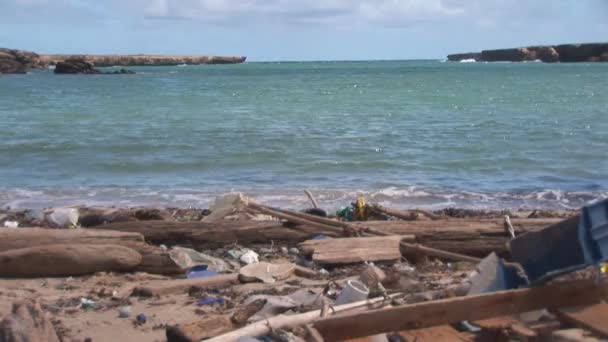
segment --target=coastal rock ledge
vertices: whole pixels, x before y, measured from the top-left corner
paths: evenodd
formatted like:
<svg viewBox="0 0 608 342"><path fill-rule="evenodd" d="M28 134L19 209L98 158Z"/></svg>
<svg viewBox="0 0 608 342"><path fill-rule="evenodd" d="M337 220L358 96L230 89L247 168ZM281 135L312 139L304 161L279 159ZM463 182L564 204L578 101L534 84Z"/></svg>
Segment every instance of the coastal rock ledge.
<svg viewBox="0 0 608 342"><path fill-rule="evenodd" d="M447 57L449 61L456 61L471 60L489 62L518 62L535 61L539 60L546 63L567 62L608 62L608 43L587 43L585 44L567 44L551 46L533 46L516 48L489 50L484 50L478 53L473 52L469 53L450 54Z"/></svg>
<svg viewBox="0 0 608 342"><path fill-rule="evenodd" d="M28 51L4 48L0 48L0 74L26 73L34 68L45 68L49 66L56 66L60 63L72 60L80 60L91 64L95 67L124 66L159 66L186 65L215 64L238 64L246 61L246 56L220 56L198 55L41 55ZM132 73L127 71L120 71L112 73ZM79 72L82 73L95 73L93 72ZM82 70L90 70L86 68Z"/></svg>
<svg viewBox="0 0 608 342"><path fill-rule="evenodd" d="M153 55L40 55L41 64L50 65L55 65L60 62L70 59L82 59L93 64L97 67L122 66L170 66L177 65L224 64L236 64L245 62L246 57L240 56L199 56Z"/></svg>

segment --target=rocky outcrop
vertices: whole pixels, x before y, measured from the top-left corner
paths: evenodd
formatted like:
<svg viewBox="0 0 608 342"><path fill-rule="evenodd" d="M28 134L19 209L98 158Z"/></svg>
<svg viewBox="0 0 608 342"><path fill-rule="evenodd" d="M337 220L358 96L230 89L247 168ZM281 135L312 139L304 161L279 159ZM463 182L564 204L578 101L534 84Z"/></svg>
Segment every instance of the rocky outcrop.
<svg viewBox="0 0 608 342"><path fill-rule="evenodd" d="M560 56L560 61L565 62L583 62L600 61L602 55L608 52L608 43L592 43L588 44L571 44L557 45L555 48Z"/></svg>
<svg viewBox="0 0 608 342"><path fill-rule="evenodd" d="M40 63L39 55L30 51L8 49L4 48L0 48L0 74L23 73L28 72L31 68L38 67Z"/></svg>
<svg viewBox="0 0 608 342"><path fill-rule="evenodd" d="M100 74L101 72L91 63L83 59L77 58L71 58L56 64L54 72L57 74Z"/></svg>
<svg viewBox="0 0 608 342"><path fill-rule="evenodd" d="M101 72L100 70L96 69L94 64L84 59L80 58L73 58L60 62L58 62L55 67L55 74L102 74L106 75L115 74L134 74L136 72L122 68L119 70L107 72Z"/></svg>
<svg viewBox="0 0 608 342"><path fill-rule="evenodd" d="M548 63L552 63L559 62L559 54L554 47L546 46L537 46L533 47L529 47L528 50L535 55L530 56L531 60L539 60Z"/></svg>
<svg viewBox="0 0 608 342"><path fill-rule="evenodd" d="M478 61L495 62L501 61L516 62L534 61L539 60L546 63L565 62L603 62L608 61L608 43L591 43L587 44L566 44L554 46L532 46L519 48L488 50L483 50L476 59L476 53L453 54L448 56L448 60L453 61L459 61L473 58Z"/></svg>
<svg viewBox="0 0 608 342"><path fill-rule="evenodd" d="M447 56L448 60L451 61L472 60L478 61L481 60L481 53L477 52L469 52L471 53L466 53L452 54Z"/></svg>
<svg viewBox="0 0 608 342"><path fill-rule="evenodd" d="M516 48L512 49L483 50L481 53L481 60L491 62L500 61L519 62L523 61L534 60L531 55L531 51L526 48Z"/></svg>
<svg viewBox="0 0 608 342"><path fill-rule="evenodd" d="M47 65L55 65L60 62L71 59L81 59L91 63L98 67L119 66L167 66L187 64L188 65L211 64L234 64L243 63L247 57L235 56L183 56L161 55L41 55L41 61Z"/></svg>

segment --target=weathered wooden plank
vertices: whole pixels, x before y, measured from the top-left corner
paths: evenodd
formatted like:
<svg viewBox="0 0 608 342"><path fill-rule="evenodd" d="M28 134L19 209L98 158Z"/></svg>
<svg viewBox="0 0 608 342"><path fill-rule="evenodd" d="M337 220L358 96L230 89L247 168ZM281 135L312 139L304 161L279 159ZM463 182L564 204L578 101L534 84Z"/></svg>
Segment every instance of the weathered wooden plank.
<svg viewBox="0 0 608 342"><path fill-rule="evenodd" d="M592 305L563 308L555 311L559 318L569 323L589 330L603 337L608 338L608 303L598 303Z"/></svg>
<svg viewBox="0 0 608 342"><path fill-rule="evenodd" d="M314 326L322 333L323 337L329 340L340 340L372 335L384 332L397 331L454 323L466 320L480 320L486 318L545 308L555 308L594 303L605 297L608 290L608 285L603 284L599 285L590 280L579 280L581 281L562 282L540 287L530 288L453 298L390 308L323 318L315 322Z"/></svg>
<svg viewBox="0 0 608 342"><path fill-rule="evenodd" d="M402 239L407 239L412 240L414 236L384 236L380 237L340 238L317 240L308 240L298 245L305 254L311 255L314 261L320 264L342 264L366 261L384 261L399 260L401 257L400 247L399 245Z"/></svg>

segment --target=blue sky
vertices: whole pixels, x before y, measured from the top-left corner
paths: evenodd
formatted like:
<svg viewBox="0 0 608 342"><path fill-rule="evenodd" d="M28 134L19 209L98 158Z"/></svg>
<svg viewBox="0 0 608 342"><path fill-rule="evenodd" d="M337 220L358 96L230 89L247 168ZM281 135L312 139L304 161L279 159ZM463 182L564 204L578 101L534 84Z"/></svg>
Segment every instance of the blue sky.
<svg viewBox="0 0 608 342"><path fill-rule="evenodd" d="M447 53L474 51L489 48L513 47L534 44L550 44L576 42L608 41L608 0L265 0L0 0L0 47L27 49L42 53L113 53L246 55L250 61L277 60L330 60L443 58Z"/></svg>

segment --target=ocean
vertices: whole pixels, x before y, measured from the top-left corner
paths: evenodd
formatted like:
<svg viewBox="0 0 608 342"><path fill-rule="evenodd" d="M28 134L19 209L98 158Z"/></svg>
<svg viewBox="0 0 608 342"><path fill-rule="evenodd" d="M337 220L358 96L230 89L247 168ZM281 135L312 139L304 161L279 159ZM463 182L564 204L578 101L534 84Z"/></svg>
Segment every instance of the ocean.
<svg viewBox="0 0 608 342"><path fill-rule="evenodd" d="M238 190L270 205L297 208L309 206L303 190L310 189L327 209L347 205L360 193L369 201L397 208L576 208L594 199L608 198L608 63L545 64L539 63L458 63L435 61L363 61L359 62L296 62L156 67L130 67L137 75L54 75L52 70L35 70L25 75L0 75L0 206L15 208L36 208L65 205L206 207L216 195Z"/></svg>

